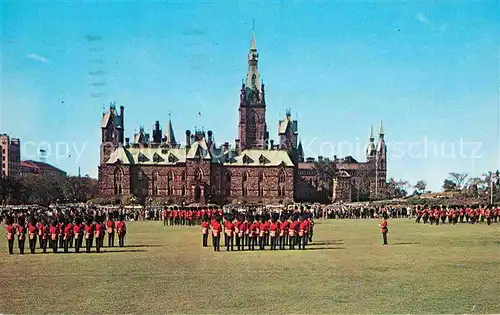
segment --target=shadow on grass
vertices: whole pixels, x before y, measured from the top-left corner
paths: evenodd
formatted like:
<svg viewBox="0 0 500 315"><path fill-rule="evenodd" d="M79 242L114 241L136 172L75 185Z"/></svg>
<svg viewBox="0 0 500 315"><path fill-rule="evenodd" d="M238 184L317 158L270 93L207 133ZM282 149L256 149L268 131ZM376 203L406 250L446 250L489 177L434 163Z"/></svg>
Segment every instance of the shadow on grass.
<svg viewBox="0 0 500 315"><path fill-rule="evenodd" d="M103 253L107 254L110 253L129 253L142 252L146 252L146 250L140 249L119 249L117 250L103 250L98 254ZM90 253L95 253L95 251L94 251Z"/></svg>
<svg viewBox="0 0 500 315"><path fill-rule="evenodd" d="M134 248L151 247L164 247L164 245L159 245L151 244L145 245L147 244L141 244L137 245L126 245L123 247L130 248Z"/></svg>
<svg viewBox="0 0 500 315"><path fill-rule="evenodd" d="M390 245L413 245L420 244L420 242L397 242L393 243L390 243Z"/></svg>
<svg viewBox="0 0 500 315"><path fill-rule="evenodd" d="M325 241L319 241L315 242L315 241L307 243L310 245L336 245L343 244L343 240L329 240Z"/></svg>
<svg viewBox="0 0 500 315"><path fill-rule="evenodd" d="M306 247L305 250L333 250L346 249L346 247L329 247L323 246L320 246L316 247ZM296 250L298 250L297 248Z"/></svg>

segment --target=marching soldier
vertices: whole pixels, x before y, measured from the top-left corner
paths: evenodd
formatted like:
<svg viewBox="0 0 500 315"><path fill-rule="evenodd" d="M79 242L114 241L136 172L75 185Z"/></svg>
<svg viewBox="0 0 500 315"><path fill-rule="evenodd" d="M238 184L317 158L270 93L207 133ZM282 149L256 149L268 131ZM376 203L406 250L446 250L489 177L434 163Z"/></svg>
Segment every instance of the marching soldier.
<svg viewBox="0 0 500 315"><path fill-rule="evenodd" d="M25 254L24 253L25 239L26 230L25 226L25 222L24 217L19 217L17 227L18 243L18 247L21 255Z"/></svg>
<svg viewBox="0 0 500 315"><path fill-rule="evenodd" d="M271 250L275 250L277 249L276 246L278 242L277 235L279 235L279 224L278 219L276 214L274 215L273 215L269 229L270 240Z"/></svg>
<svg viewBox="0 0 500 315"><path fill-rule="evenodd" d="M119 247L124 247L124 240L126 233L126 225L123 219L123 216L120 216L119 221L116 226L117 226L117 231L119 242Z"/></svg>
<svg viewBox="0 0 500 315"><path fill-rule="evenodd" d="M85 227L85 232L86 248L86 252L89 253L91 249L93 241L93 229L92 220L89 216L87 219L87 221Z"/></svg>
<svg viewBox="0 0 500 315"><path fill-rule="evenodd" d="M14 246L14 240L15 228L13 224L13 220L11 216L8 216L6 219L6 229L8 245L8 250L10 255L12 255L14 254L13 250Z"/></svg>
<svg viewBox="0 0 500 315"><path fill-rule="evenodd" d="M229 250L234 251L233 236L235 229L234 225L232 222L233 218L231 213L226 216L226 220L224 224L225 232L225 240L226 250L229 251Z"/></svg>
<svg viewBox="0 0 500 315"><path fill-rule="evenodd" d="M41 234L39 230L39 235L40 242L42 245L42 252L45 253L46 253L48 240L49 238L49 234L50 228L48 224L47 219L44 218L42 222L41 229Z"/></svg>
<svg viewBox="0 0 500 315"><path fill-rule="evenodd" d="M73 236L73 226L69 223L69 219L67 218L65 219L64 232L64 252L67 253L68 253L70 243Z"/></svg>
<svg viewBox="0 0 500 315"><path fill-rule="evenodd" d="M208 247L208 235L209 227L208 216L205 214L203 217L201 226L202 228L202 246L204 247Z"/></svg>
<svg viewBox="0 0 500 315"><path fill-rule="evenodd" d="M387 241L388 225L386 218L385 214L379 226L381 229L381 231L383 239L383 245L385 246L387 245ZM437 224L439 224L438 221L437 219Z"/></svg>
<svg viewBox="0 0 500 315"><path fill-rule="evenodd" d="M240 231L241 217L238 213L236 216L236 219L234 223L234 231L236 243L237 250L239 251L240 249L240 244L242 241L241 237L240 236Z"/></svg>
<svg viewBox="0 0 500 315"><path fill-rule="evenodd" d="M31 217L29 220L28 226L29 244L30 252L31 254L35 254L36 245L37 237L37 232L36 221L34 217Z"/></svg>
<svg viewBox="0 0 500 315"><path fill-rule="evenodd" d="M220 235L222 232L222 226L220 223L220 218L216 218L212 223L211 229L212 228L213 245L214 251L220 251Z"/></svg>
<svg viewBox="0 0 500 315"><path fill-rule="evenodd" d="M297 241L298 235L298 216L299 215L295 214L290 219L288 235L289 235L289 249L294 250Z"/></svg>
<svg viewBox="0 0 500 315"><path fill-rule="evenodd" d="M61 217L59 221L58 229L59 243L58 247L61 248L65 247L64 246L64 217Z"/></svg>
<svg viewBox="0 0 500 315"><path fill-rule="evenodd" d="M53 253L57 253L58 243L58 231L59 231L58 227L58 223L56 219L54 219L49 230L50 237L52 250L53 250Z"/></svg>
<svg viewBox="0 0 500 315"><path fill-rule="evenodd" d="M42 241L43 225L42 220L39 220L37 224L37 231L39 242L39 248L42 249L43 247Z"/></svg>
<svg viewBox="0 0 500 315"><path fill-rule="evenodd" d="M110 216L107 222L108 243L108 247L114 247L114 241L115 227L115 223L112 216ZM166 215L164 213L164 226L166 223L166 218L165 220ZM164 212L167 210L163 210Z"/></svg>
<svg viewBox="0 0 500 315"><path fill-rule="evenodd" d="M99 253L100 253L100 249L102 244L101 240L102 236L102 221L100 216L96 216L96 223L94 227L94 235L96 252Z"/></svg>
<svg viewBox="0 0 500 315"><path fill-rule="evenodd" d="M83 234L81 228L81 220L78 216L76 219L75 217L75 224L73 227L73 232L75 239L75 253L79 253L81 245L82 245L82 236Z"/></svg>
<svg viewBox="0 0 500 315"><path fill-rule="evenodd" d="M255 249L257 233L257 224L259 216L257 214L255 217L251 215L249 217L249 221L250 223L248 228L249 232L249 235L248 250L253 250Z"/></svg>

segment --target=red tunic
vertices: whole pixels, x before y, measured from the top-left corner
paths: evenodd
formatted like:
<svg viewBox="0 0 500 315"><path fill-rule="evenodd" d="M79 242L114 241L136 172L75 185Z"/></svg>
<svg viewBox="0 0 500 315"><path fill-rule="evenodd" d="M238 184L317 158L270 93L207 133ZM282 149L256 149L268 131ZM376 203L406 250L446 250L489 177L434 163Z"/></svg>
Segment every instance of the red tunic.
<svg viewBox="0 0 500 315"><path fill-rule="evenodd" d="M26 228L24 226L20 225L18 225L17 229L18 239L20 240L24 240L25 238Z"/></svg>
<svg viewBox="0 0 500 315"><path fill-rule="evenodd" d="M58 230L59 232L58 227L54 226L51 226L49 232L52 240L56 240L57 238L58 232Z"/></svg>
<svg viewBox="0 0 500 315"><path fill-rule="evenodd" d="M117 226L117 231L119 235L125 234L126 232L126 226L124 222L123 221L119 221L116 226Z"/></svg>
<svg viewBox="0 0 500 315"><path fill-rule="evenodd" d="M12 225L8 225L6 226L7 238L9 240L13 240L14 238L15 229L14 228Z"/></svg>

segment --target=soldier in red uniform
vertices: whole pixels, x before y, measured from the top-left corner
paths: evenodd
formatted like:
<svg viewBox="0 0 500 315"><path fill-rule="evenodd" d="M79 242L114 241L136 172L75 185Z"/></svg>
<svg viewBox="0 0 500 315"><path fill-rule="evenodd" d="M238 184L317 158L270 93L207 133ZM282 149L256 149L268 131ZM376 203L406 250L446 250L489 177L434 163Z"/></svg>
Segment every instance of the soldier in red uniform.
<svg viewBox="0 0 500 315"><path fill-rule="evenodd" d="M115 223L112 216L109 216L108 220L106 224L107 228L108 240L108 247L114 247L115 228ZM165 213L164 215L164 225L166 224ZM162 210L165 211L167 210Z"/></svg>
<svg viewBox="0 0 500 315"><path fill-rule="evenodd" d="M42 249L43 247L42 241L43 225L42 220L38 220L37 227L37 231L39 242L39 248Z"/></svg>
<svg viewBox="0 0 500 315"><path fill-rule="evenodd" d="M255 216L250 215L249 218L249 225L248 229L249 231L249 235L248 250L253 250L255 249L257 233L257 229L258 215L254 217Z"/></svg>
<svg viewBox="0 0 500 315"><path fill-rule="evenodd" d="M50 237L49 233L50 229L47 219L44 218L42 222L41 229L41 234L39 230L39 236L40 242L42 245L42 252L45 253L46 253L48 240Z"/></svg>
<svg viewBox="0 0 500 315"><path fill-rule="evenodd" d="M273 215L272 220L271 218L271 223L269 227L270 242L271 250L275 250L277 249L276 246L278 242L279 228L279 224L278 220L277 215Z"/></svg>
<svg viewBox="0 0 500 315"><path fill-rule="evenodd" d="M81 229L81 219L78 217L76 217L75 220L75 224L73 227L73 233L75 240L75 253L79 253L82 243L81 243L83 232Z"/></svg>
<svg viewBox="0 0 500 315"><path fill-rule="evenodd" d="M28 228L29 244L30 252L31 254L35 254L36 245L37 237L38 231L37 233L36 221L34 217L30 217L29 219Z"/></svg>
<svg viewBox="0 0 500 315"><path fill-rule="evenodd" d="M126 233L126 225L123 219L123 216L120 216L119 220L116 226L117 226L117 231L119 242L119 247L124 247L124 241Z"/></svg>
<svg viewBox="0 0 500 315"><path fill-rule="evenodd" d="M14 254L13 250L14 246L14 241L15 237L14 237L16 230L15 232L15 228L13 224L13 220L11 216L8 216L6 219L6 231L7 235L8 247L9 254Z"/></svg>
<svg viewBox="0 0 500 315"><path fill-rule="evenodd" d="M485 218L487 222L487 225L491 225L491 211L489 205L485 211Z"/></svg>
<svg viewBox="0 0 500 315"><path fill-rule="evenodd" d="M261 221L259 225L258 231L259 235L259 248L260 250L264 250L265 249L266 241L267 230L266 217L264 214L262 217L261 215Z"/></svg>
<svg viewBox="0 0 500 315"><path fill-rule="evenodd" d="M167 211L165 207L162 211L162 218L164 226L168 225L167 224Z"/></svg>
<svg viewBox="0 0 500 315"><path fill-rule="evenodd" d="M386 216L383 216L383 218L379 226L381 229L381 231L383 239L383 245L387 245L387 241L388 225ZM437 224L439 224L438 221Z"/></svg>
<svg viewBox="0 0 500 315"><path fill-rule="evenodd" d="M58 223L56 219L54 219L49 230L51 245L53 252L53 253L57 253L58 245L58 233L59 235Z"/></svg>
<svg viewBox="0 0 500 315"><path fill-rule="evenodd" d="M61 248L65 247L64 246L64 217L61 216L60 220L59 218L58 233L59 239L59 243L58 247Z"/></svg>
<svg viewBox="0 0 500 315"><path fill-rule="evenodd" d="M220 251L220 236L222 232L222 226L220 223L220 218L218 218L214 220L211 225L212 231L213 241L213 245L214 251Z"/></svg>
<svg viewBox="0 0 500 315"><path fill-rule="evenodd" d="M102 221L100 216L97 216L96 219L96 223L94 227L94 235L96 252L99 253L100 253L101 244L102 232Z"/></svg>
<svg viewBox="0 0 500 315"><path fill-rule="evenodd" d="M25 254L24 253L25 239L26 232L25 221L24 217L19 217L17 227L18 243L18 247L21 255Z"/></svg>
<svg viewBox="0 0 500 315"><path fill-rule="evenodd" d="M70 243L73 236L73 227L70 223L68 218L65 219L64 232L64 252L67 253L68 253Z"/></svg>
<svg viewBox="0 0 500 315"><path fill-rule="evenodd" d="M236 238L237 248L238 252L240 250L244 251L245 243L246 231L246 227L245 218L242 214L238 214L238 219L236 222L235 226Z"/></svg>
<svg viewBox="0 0 500 315"><path fill-rule="evenodd" d="M90 253L91 247L92 247L93 239L94 228L92 223L92 219L89 217L86 222L85 229L84 227L85 232L86 250L87 253Z"/></svg>
<svg viewBox="0 0 500 315"><path fill-rule="evenodd" d="M229 251L229 250L233 251L234 249L233 239L234 235L235 228L233 222L232 222L234 218L233 218L232 214L228 214L224 223L225 239L226 250Z"/></svg>
<svg viewBox="0 0 500 315"><path fill-rule="evenodd" d="M208 221L208 216L205 214L203 217L201 225L202 229L202 246L204 247L208 247L208 234L210 225Z"/></svg>
<svg viewBox="0 0 500 315"><path fill-rule="evenodd" d="M298 218L298 214L294 214L290 219L288 235L289 235L289 249L294 250L297 242L298 237L298 231L299 225Z"/></svg>
<svg viewBox="0 0 500 315"><path fill-rule="evenodd" d="M280 250L284 250L285 248L286 238L288 234L288 232L289 222L287 217L286 214L282 214L281 219L280 217L279 234L279 248Z"/></svg>

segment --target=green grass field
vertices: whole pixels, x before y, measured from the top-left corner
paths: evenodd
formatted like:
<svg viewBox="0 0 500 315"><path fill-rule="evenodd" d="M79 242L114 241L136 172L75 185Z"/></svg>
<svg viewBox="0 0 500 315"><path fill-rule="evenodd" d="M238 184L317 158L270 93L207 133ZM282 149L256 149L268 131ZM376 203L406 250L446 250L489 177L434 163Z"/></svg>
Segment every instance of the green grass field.
<svg viewBox="0 0 500 315"><path fill-rule="evenodd" d="M314 241L307 251L285 251L221 252L214 253L210 248L202 248L199 227L163 227L161 222L129 222L125 248L106 249L100 254L66 254L8 255L4 228L0 233L0 264L2 272L0 280L0 313L273 313L277 314L306 313L497 313L500 309L500 262L500 225L443 225L437 226L417 225L411 219L389 220L389 246L382 247L377 220L332 220L316 222Z"/></svg>

